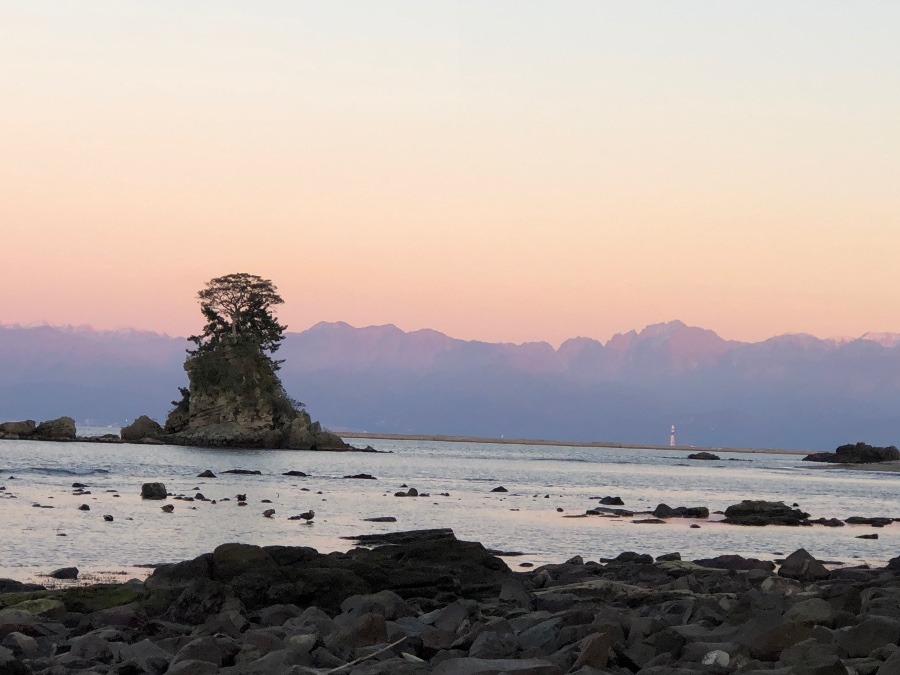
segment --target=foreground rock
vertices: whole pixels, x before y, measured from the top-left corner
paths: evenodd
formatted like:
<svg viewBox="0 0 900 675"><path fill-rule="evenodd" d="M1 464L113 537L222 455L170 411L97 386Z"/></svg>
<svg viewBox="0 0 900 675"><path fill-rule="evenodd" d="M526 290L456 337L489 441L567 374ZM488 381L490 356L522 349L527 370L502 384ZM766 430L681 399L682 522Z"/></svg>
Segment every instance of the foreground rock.
<svg viewBox="0 0 900 675"><path fill-rule="evenodd" d="M886 569L858 569L830 572L802 549L787 557L779 573L743 558L689 562L672 555L658 562L643 554L621 555L605 564L573 560L514 574L479 544L459 541L447 530L389 534L380 547L324 555L309 548L228 544L196 559L158 568L145 583L25 592L21 586L0 595L0 671L12 673L269 673L377 675L564 674L667 675L743 673L852 673L890 675L900 670L900 557Z"/></svg>
<svg viewBox="0 0 900 675"><path fill-rule="evenodd" d="M900 461L900 450L895 446L878 447L859 442L855 444L849 444L838 447L833 453L825 452L813 453L804 457L802 461L808 461L845 464L861 464Z"/></svg>

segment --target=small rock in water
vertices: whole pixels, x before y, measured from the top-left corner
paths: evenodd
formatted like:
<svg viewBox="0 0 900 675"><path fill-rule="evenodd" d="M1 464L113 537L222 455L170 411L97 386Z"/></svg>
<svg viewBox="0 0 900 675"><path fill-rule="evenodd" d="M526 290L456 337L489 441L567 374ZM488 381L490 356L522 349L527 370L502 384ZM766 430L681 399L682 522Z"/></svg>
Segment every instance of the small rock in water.
<svg viewBox="0 0 900 675"><path fill-rule="evenodd" d="M55 570L48 575L49 577L64 580L72 580L77 579L79 572L78 567L68 567Z"/></svg>
<svg viewBox="0 0 900 675"><path fill-rule="evenodd" d="M262 499L260 503L272 503L272 500L268 499Z"/></svg>
<svg viewBox="0 0 900 675"><path fill-rule="evenodd" d="M259 470L234 469L221 472L226 474L247 475L260 475L263 473Z"/></svg>
<svg viewBox="0 0 900 675"><path fill-rule="evenodd" d="M270 518L275 514L275 509L266 509L263 513L264 518L265 517Z"/></svg>
<svg viewBox="0 0 900 675"><path fill-rule="evenodd" d="M161 507L161 509L164 513L172 513L174 510L174 505L168 504L165 505Z"/></svg>
<svg viewBox="0 0 900 675"><path fill-rule="evenodd" d="M293 470L284 473L281 475L288 476L303 477L307 477L307 474L301 471Z"/></svg>
<svg viewBox="0 0 900 675"><path fill-rule="evenodd" d="M108 515L108 514L103 516L104 521L108 522L112 522L114 521L114 517L112 515Z"/></svg>
<svg viewBox="0 0 900 675"><path fill-rule="evenodd" d="M236 498L238 501L246 501L247 497L246 498L246 494L238 494L237 493Z"/></svg>
<svg viewBox="0 0 900 675"><path fill-rule="evenodd" d="M876 533L872 533L874 534L865 534L857 536L856 538L863 539L878 539L879 537L880 536Z"/></svg>
<svg viewBox="0 0 900 675"><path fill-rule="evenodd" d="M78 510L87 511L91 510L90 509L90 506L86 504L83 504L78 507Z"/></svg>
<svg viewBox="0 0 900 675"><path fill-rule="evenodd" d="M85 484L77 482L75 482L70 486L73 488L83 488L87 487Z"/></svg>
<svg viewBox="0 0 900 675"><path fill-rule="evenodd" d="M378 480L374 476L364 473L360 473L362 474L348 475L343 476L343 478L348 479L359 479L374 480Z"/></svg>
<svg viewBox="0 0 900 675"><path fill-rule="evenodd" d="M363 521L374 522L397 522L397 518L392 516L382 516L380 517L376 517L364 518Z"/></svg>
<svg viewBox="0 0 900 675"><path fill-rule="evenodd" d="M504 493L509 492L506 488L501 485L496 487L491 490L491 492Z"/></svg>
<svg viewBox="0 0 900 675"><path fill-rule="evenodd" d="M216 475L210 470L206 470L201 473L197 475L197 477L208 478L216 478Z"/></svg>
<svg viewBox="0 0 900 675"><path fill-rule="evenodd" d="M313 519L315 515L313 509L308 511L294 516L289 517L288 520L304 520L310 524Z"/></svg>

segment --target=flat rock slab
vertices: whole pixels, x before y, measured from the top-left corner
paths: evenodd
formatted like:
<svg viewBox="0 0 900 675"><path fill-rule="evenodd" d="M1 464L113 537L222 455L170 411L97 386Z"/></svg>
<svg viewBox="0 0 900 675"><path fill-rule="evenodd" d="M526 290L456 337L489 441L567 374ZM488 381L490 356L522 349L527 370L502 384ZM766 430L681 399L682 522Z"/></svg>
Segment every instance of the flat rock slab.
<svg viewBox="0 0 900 675"><path fill-rule="evenodd" d="M540 659L484 659L466 657L445 660L432 670L433 675L497 675L501 673L508 673L512 675L562 675L563 671L556 664Z"/></svg>

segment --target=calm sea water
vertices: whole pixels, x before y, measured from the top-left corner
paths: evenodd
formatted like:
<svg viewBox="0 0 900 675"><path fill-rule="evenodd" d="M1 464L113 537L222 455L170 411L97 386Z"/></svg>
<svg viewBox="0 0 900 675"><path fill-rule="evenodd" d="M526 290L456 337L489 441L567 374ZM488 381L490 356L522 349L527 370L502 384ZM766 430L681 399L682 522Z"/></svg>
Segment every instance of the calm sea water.
<svg viewBox="0 0 900 675"><path fill-rule="evenodd" d="M479 541L489 548L525 554L506 559L509 564L559 562L576 555L595 560L629 550L656 555L677 550L687 559L730 553L773 559L803 546L822 560L880 564L900 554L900 522L879 530L866 527L745 528L708 521L691 530L691 520L673 520L664 525L633 524L632 519L569 518L597 505L590 497L620 496L629 510L650 511L661 501L673 506L708 506L712 512L747 498L796 502L814 517L883 516L900 517L900 474L847 471L803 463L799 455L720 453L722 462L690 461L679 451L406 441L365 440L385 454L226 450L155 446L0 441L0 515L4 527L0 543L0 575L23 580L68 564L96 571L189 559L226 542L312 546L321 551L346 550L354 544L340 538L365 533L451 526L459 538ZM198 491L219 503L166 501L176 506L173 514L162 513L159 502L140 500L141 483L161 480L170 492L192 497ZM414 498L394 497L403 484L431 495ZM314 524L288 520L288 516L315 509ZM86 483L91 495L73 496L72 482ZM228 469L260 470L259 476L221 474ZM397 523L371 523L363 518L394 515ZM344 479L343 475L371 473L378 480ZM291 469L311 474L304 479L281 475ZM208 468L219 476L215 480L195 477ZM878 532L879 540L861 540L857 535ZM240 508L234 497L246 493L248 505ZM273 518L262 517L266 508L276 509ZM508 493L490 492L502 484Z"/></svg>

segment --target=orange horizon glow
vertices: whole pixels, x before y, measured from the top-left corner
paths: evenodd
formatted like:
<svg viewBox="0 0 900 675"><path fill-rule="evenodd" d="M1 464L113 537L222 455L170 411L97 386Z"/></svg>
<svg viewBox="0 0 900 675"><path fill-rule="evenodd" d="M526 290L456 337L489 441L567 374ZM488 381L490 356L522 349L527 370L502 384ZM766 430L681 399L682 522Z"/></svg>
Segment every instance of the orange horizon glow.
<svg viewBox="0 0 900 675"><path fill-rule="evenodd" d="M208 279L237 271L271 278L285 300L278 317L295 332L322 321L434 329L456 338L522 343L587 336L604 342L617 333L675 319L750 343L788 332L851 338L867 332L900 332L900 288L895 271L900 254L900 91L895 82L900 65L900 7L820 6L815 13L769 1L740 5L650 3L609 7L583 1L552 8L542 3L264 3L252 7L164 2L144 6L89 0L75 7L24 4L1 9L0 57L13 66L4 78L0 164L0 323L140 328L179 336L196 332L202 323L195 295Z"/></svg>

